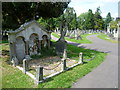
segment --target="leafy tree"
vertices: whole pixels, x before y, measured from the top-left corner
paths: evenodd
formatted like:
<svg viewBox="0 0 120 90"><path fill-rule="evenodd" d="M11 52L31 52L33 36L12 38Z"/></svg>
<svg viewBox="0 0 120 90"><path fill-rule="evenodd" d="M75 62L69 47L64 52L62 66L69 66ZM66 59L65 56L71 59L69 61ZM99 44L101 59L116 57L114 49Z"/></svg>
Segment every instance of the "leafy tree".
<svg viewBox="0 0 120 90"><path fill-rule="evenodd" d="M110 24L110 28L113 29L117 28L118 26L117 25L117 21L111 21Z"/></svg>
<svg viewBox="0 0 120 90"><path fill-rule="evenodd" d="M111 29L115 29L118 28L118 22L120 22L120 18L118 18L114 21L111 21L110 23L110 27Z"/></svg>
<svg viewBox="0 0 120 90"><path fill-rule="evenodd" d="M54 17L59 17L62 13L63 15L63 12L69 3L70 1L66 2L3 2L2 5L2 12L3 18L2 22L3 30L8 29L15 29L19 27L19 26L27 21L29 21L33 19L37 20L41 17L44 17L42 18L46 19Z"/></svg>
<svg viewBox="0 0 120 90"><path fill-rule="evenodd" d="M105 29L107 29L107 27L112 20L111 13L109 12L106 17L105 22Z"/></svg>
<svg viewBox="0 0 120 90"><path fill-rule="evenodd" d="M94 28L97 30L98 29L99 30L103 30L104 28L104 22L102 16L99 14L101 14L100 7L98 7L94 15L95 24Z"/></svg>
<svg viewBox="0 0 120 90"><path fill-rule="evenodd" d="M90 10L89 8L88 13L86 20L86 29L94 29L94 24L95 26L94 19L94 13L93 15L91 8Z"/></svg>
<svg viewBox="0 0 120 90"><path fill-rule="evenodd" d="M75 8L69 7L67 8L66 9L64 13L64 18L66 19L67 27L68 25L68 30L76 29L77 27L76 13L74 9Z"/></svg>
<svg viewBox="0 0 120 90"><path fill-rule="evenodd" d="M77 19L78 23L78 28L84 30L88 28L86 28L87 26L86 22L87 18L88 12L87 12L80 14Z"/></svg>

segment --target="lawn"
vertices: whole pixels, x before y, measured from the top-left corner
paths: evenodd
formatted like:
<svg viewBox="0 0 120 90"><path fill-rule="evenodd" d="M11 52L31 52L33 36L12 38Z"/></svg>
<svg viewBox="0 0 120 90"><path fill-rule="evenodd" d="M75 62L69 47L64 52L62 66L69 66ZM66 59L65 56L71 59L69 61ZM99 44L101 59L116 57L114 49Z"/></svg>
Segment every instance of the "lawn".
<svg viewBox="0 0 120 90"><path fill-rule="evenodd" d="M99 34L97 37L101 39L106 40L113 43L118 43L118 41L110 39L111 38L104 34Z"/></svg>
<svg viewBox="0 0 120 90"><path fill-rule="evenodd" d="M86 38L86 37L92 34L83 34L81 35L82 39L83 40L79 40L71 39L67 37L65 37L65 40L78 43L89 43L87 44L91 43L93 43ZM58 34L54 33L52 33L52 35L58 38L60 37Z"/></svg>
<svg viewBox="0 0 120 90"><path fill-rule="evenodd" d="M80 78L84 76L88 73L90 72L96 67L103 62L105 57L107 54L105 53L92 50L81 48L75 47L77 46L68 45L67 49L68 57L70 58L74 58L78 60L78 58L79 52L83 52L84 54L84 58L87 59L92 58L91 53L95 53L96 57L93 60L89 61L84 61L84 63L83 65L79 65L75 67L70 70L60 74L47 80L47 81L38 85L38 86L34 84L34 81L28 76L22 73L21 71L14 67L9 64L9 48L8 43L3 43L5 44L1 44L1 48L3 53L1 54L3 54L0 60L1 63L2 61L2 67L0 69L2 69L2 88L70 88L72 84ZM55 43L53 43L53 48L55 45Z"/></svg>

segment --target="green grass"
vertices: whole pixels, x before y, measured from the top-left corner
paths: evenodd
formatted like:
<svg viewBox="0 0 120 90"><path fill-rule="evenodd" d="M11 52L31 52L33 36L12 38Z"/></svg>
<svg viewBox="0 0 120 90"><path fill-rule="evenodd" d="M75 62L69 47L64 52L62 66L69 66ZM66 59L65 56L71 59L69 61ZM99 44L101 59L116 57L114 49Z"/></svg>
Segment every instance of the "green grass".
<svg viewBox="0 0 120 90"><path fill-rule="evenodd" d="M84 53L84 57L87 58L91 58L91 53L95 53L96 56L94 60L87 62L89 61L84 61L84 64L82 65L77 66L68 71L67 71L56 76L49 79L45 82L40 84L37 86L35 85L33 80L28 76L22 73L21 71L14 67L8 64L9 58L8 51L7 53L5 52L7 54L4 54L0 60L1 63L2 61L2 75L3 73L2 78L2 87L5 88L70 88L73 83L78 79L84 76L88 73L90 72L101 63L102 63L104 59L107 54L105 53L100 52L92 50L81 48L75 47L77 46L68 45L67 50L69 59L70 58L74 58L78 59L79 52L83 52ZM9 51L9 49L8 44L1 44L2 48L2 51L5 51L5 50ZM53 46L55 45L54 43Z"/></svg>
<svg viewBox="0 0 120 90"><path fill-rule="evenodd" d="M104 58L106 55L106 53L103 53L91 50L80 48L70 45L68 45L68 50L69 48L68 52L68 56L71 57L78 57L79 52L81 52L85 53L84 56L85 57L89 57L90 59L91 55L90 57L90 53L95 53L96 55L95 59L91 61L87 62L89 61L85 61L83 65L81 65L77 66L72 69L61 74L57 76L51 78L47 80L47 82L39 84L39 86L37 87L42 88L54 88L52 87L57 88L70 88L73 83L78 79L84 76L90 72L101 63L103 62ZM74 56L73 54L74 52Z"/></svg>
<svg viewBox="0 0 120 90"><path fill-rule="evenodd" d="M106 40L113 43L117 43L119 42L111 39L109 39L111 38L104 34L99 34L97 37L101 39Z"/></svg>
<svg viewBox="0 0 120 90"><path fill-rule="evenodd" d="M82 39L82 40L71 39L67 37L65 37L65 40L78 43L93 43L86 38L86 37L92 34L83 34L85 35L81 35ZM60 36L55 33L53 33L51 34L57 38L60 38Z"/></svg>
<svg viewBox="0 0 120 90"><path fill-rule="evenodd" d="M2 52L3 55L0 59L1 64L2 62L2 67L0 68L2 71L2 88L29 88L36 87L34 85L34 81L33 80L29 78L30 77L26 75L21 72L21 71L14 67L9 64L9 52L3 52L5 51L9 51L9 47L8 44L1 44L0 46L0 50L1 49L3 53Z"/></svg>
<svg viewBox="0 0 120 90"><path fill-rule="evenodd" d="M0 41L0 45L2 43L8 43L8 40L4 41L2 41L4 40Z"/></svg>

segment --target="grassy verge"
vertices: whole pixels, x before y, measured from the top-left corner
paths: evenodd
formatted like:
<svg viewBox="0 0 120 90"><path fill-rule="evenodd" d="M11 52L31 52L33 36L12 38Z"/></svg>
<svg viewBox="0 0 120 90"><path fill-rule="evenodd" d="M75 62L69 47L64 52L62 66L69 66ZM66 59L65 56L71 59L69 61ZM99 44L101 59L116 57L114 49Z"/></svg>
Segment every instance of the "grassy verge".
<svg viewBox="0 0 120 90"><path fill-rule="evenodd" d="M67 37L64 38L68 41L79 43L93 43L86 38L86 37L92 34L83 34L85 35L81 35L82 39L83 40L79 40L71 39ZM57 38L61 37L55 33L53 33L51 34Z"/></svg>
<svg viewBox="0 0 120 90"><path fill-rule="evenodd" d="M4 53L0 60L1 63L2 61L2 67L0 69L2 69L2 87L5 88L70 88L73 83L78 79L84 76L88 73L90 72L96 67L103 62L104 59L107 54L105 53L100 52L92 50L81 48L75 47L77 46L68 45L68 49L67 50L69 59L70 58L74 58L78 59L79 52L83 52L84 54L84 58L91 58L91 53L95 53L96 57L95 56L94 60L87 62L89 61L84 61L84 64L82 65L77 66L70 70L60 74L47 80L46 82L42 83L37 86L35 85L33 80L28 76L22 73L21 71L14 67L8 64L9 58L9 49L8 44L1 44L2 49L1 47L3 53ZM54 43L53 47L55 45ZM4 52L5 51L7 52Z"/></svg>
<svg viewBox="0 0 120 90"><path fill-rule="evenodd" d="M0 68L2 71L2 88L29 88L36 87L34 85L34 81L33 80L29 78L30 77L26 75L21 72L21 71L14 67L9 64L9 48L8 43L4 43L6 44L2 44L1 43L0 48L2 52L2 55L0 59L1 64L2 62L2 67Z"/></svg>
<svg viewBox="0 0 120 90"><path fill-rule="evenodd" d="M101 39L106 40L113 43L118 43L118 41L113 40L108 37L108 36L104 34L99 34L101 35L96 36Z"/></svg>

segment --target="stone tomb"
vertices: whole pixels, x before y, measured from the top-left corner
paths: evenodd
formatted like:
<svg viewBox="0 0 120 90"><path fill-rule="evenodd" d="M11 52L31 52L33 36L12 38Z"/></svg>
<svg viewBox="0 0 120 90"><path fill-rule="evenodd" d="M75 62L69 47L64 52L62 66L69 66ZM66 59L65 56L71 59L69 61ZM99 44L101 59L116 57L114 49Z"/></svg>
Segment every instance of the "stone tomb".
<svg viewBox="0 0 120 90"><path fill-rule="evenodd" d="M24 59L30 57L32 55L34 55L39 54L40 56L41 48L46 47L44 48L49 48L50 46L50 32L49 32L42 26L37 22L34 20L31 21L26 23L22 25L20 26L22 27L20 27L14 31L9 31L8 33L8 37L10 48L10 60L11 60L16 57L18 61L18 62L22 62L23 60Z"/></svg>

